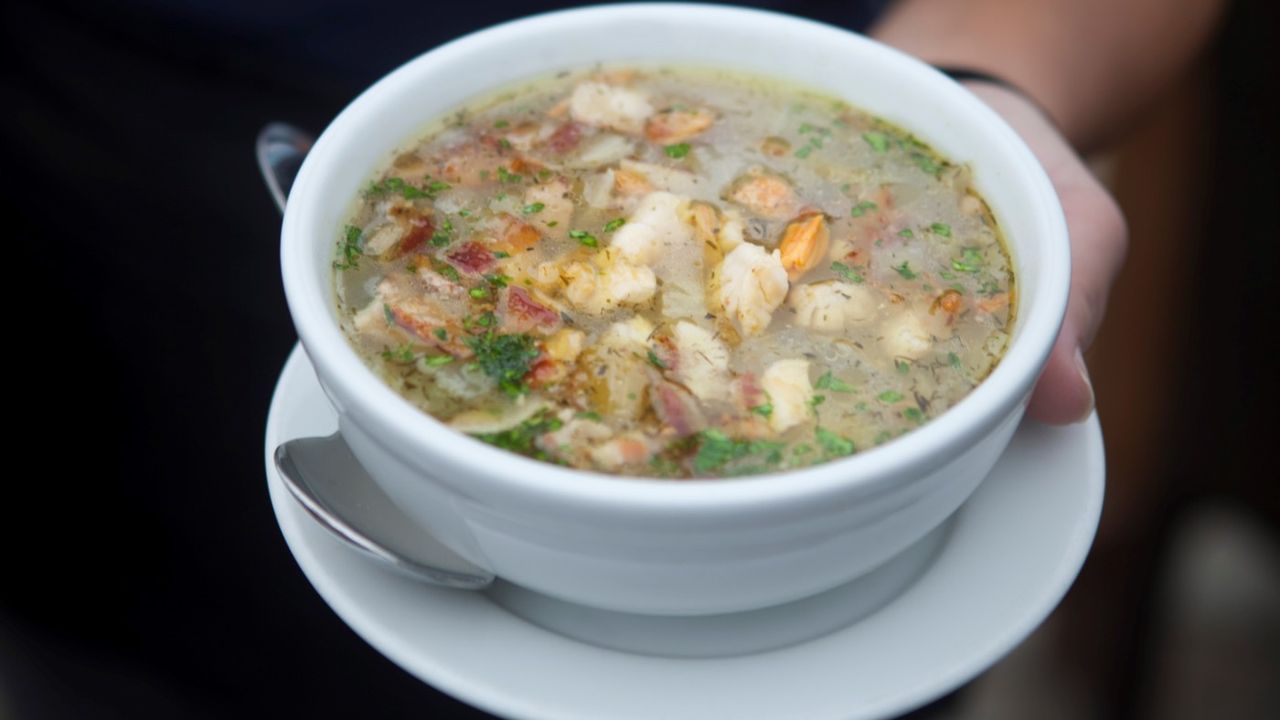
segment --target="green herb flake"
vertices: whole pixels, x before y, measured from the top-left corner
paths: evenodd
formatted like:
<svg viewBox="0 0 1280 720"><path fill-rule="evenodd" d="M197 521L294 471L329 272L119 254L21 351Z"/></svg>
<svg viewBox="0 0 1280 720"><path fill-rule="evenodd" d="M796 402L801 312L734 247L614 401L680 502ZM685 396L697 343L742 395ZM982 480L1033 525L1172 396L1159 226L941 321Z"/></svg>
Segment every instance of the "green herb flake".
<svg viewBox="0 0 1280 720"><path fill-rule="evenodd" d="M681 143L664 146L664 153L670 158L677 159L681 159L687 156L692 148L689 143Z"/></svg>
<svg viewBox="0 0 1280 720"><path fill-rule="evenodd" d="M597 412L593 411L580 411L575 414L575 418L584 419L596 422L602 422L603 420L602 416Z"/></svg>
<svg viewBox="0 0 1280 720"><path fill-rule="evenodd" d="M512 278L509 276L501 274L488 274L484 276L487 282L496 287L507 287Z"/></svg>
<svg viewBox="0 0 1280 720"><path fill-rule="evenodd" d="M344 229L342 240L338 246L338 259L333 264L335 268L342 270L354 269L358 268L359 259L363 254L363 233L359 227L348 225Z"/></svg>
<svg viewBox="0 0 1280 720"><path fill-rule="evenodd" d="M888 390L881 393L878 397L879 401L889 404L897 403L903 399L903 395L899 392L894 390Z"/></svg>
<svg viewBox="0 0 1280 720"><path fill-rule="evenodd" d="M810 406L816 411L816 408L822 404L826 401L825 395L816 394L811 397L809 402Z"/></svg>
<svg viewBox="0 0 1280 720"><path fill-rule="evenodd" d="M831 270L844 279L856 284L860 284L864 282L864 277L845 264L840 262L833 262L831 265Z"/></svg>
<svg viewBox="0 0 1280 720"><path fill-rule="evenodd" d="M951 228L948 224L936 222L929 227L936 234L945 237L951 237Z"/></svg>
<svg viewBox="0 0 1280 720"><path fill-rule="evenodd" d="M607 233L611 233L622 227L626 222L625 218L620 217L609 221L603 226L603 231Z"/></svg>
<svg viewBox="0 0 1280 720"><path fill-rule="evenodd" d="M576 240L582 245L593 248L598 248L599 245L598 240L594 235L582 230L570 230L569 237Z"/></svg>
<svg viewBox="0 0 1280 720"><path fill-rule="evenodd" d="M918 407L908 407L902 411L902 416L907 419L917 424L923 423L925 418L923 413Z"/></svg>
<svg viewBox="0 0 1280 720"><path fill-rule="evenodd" d="M814 389L830 390L834 392L849 393L855 390L853 386L833 375L832 372L828 371L822 375L814 385Z"/></svg>
<svg viewBox="0 0 1280 720"><path fill-rule="evenodd" d="M505 128L509 126L509 122L505 119L501 119L493 123L493 127L501 129L501 128Z"/></svg>
<svg viewBox="0 0 1280 720"><path fill-rule="evenodd" d="M915 279L918 275L910 269L909 262L905 261L899 266L895 266L894 269L901 277L908 280Z"/></svg>
<svg viewBox="0 0 1280 720"><path fill-rule="evenodd" d="M416 358L411 345L406 344L393 349L386 349L381 354L382 358L388 361L407 364L413 362Z"/></svg>
<svg viewBox="0 0 1280 720"><path fill-rule="evenodd" d="M749 441L732 439L717 429L706 429L697 436L698 450L693 459L693 468L696 473L701 474L724 471L726 465L734 461L749 457L758 458L757 464L732 470L732 474L746 474L765 471L769 469L768 465L775 465L781 462L784 443L768 441Z"/></svg>
<svg viewBox="0 0 1280 720"><path fill-rule="evenodd" d="M984 259L980 251L975 248L965 248L962 252L961 258L951 260L951 267L958 272L977 273L984 264Z"/></svg>
<svg viewBox="0 0 1280 720"><path fill-rule="evenodd" d="M522 210L523 214L528 215L538 213L545 209L545 204L541 202L534 202L524 206Z"/></svg>
<svg viewBox="0 0 1280 720"><path fill-rule="evenodd" d="M801 159L806 159L812 152L815 146L811 145L805 145L794 151L794 156Z"/></svg>
<svg viewBox="0 0 1280 720"><path fill-rule="evenodd" d="M423 360L426 365L430 367L436 367L448 364L454 360L453 356L445 354L446 355L440 355L425 357Z"/></svg>
<svg viewBox="0 0 1280 720"><path fill-rule="evenodd" d="M647 359L650 364L659 369L664 370L668 368L667 364L658 357L654 351L651 348L647 353Z"/></svg>
<svg viewBox="0 0 1280 720"><path fill-rule="evenodd" d="M437 273L456 283L461 282L461 278L457 270L451 265L442 261L435 260L432 266Z"/></svg>
<svg viewBox="0 0 1280 720"><path fill-rule="evenodd" d="M494 446L524 455L544 460L549 459L546 453L537 446L536 440L547 433L556 431L562 427L563 423L548 411L543 410L513 428L496 433L480 434L474 437Z"/></svg>
<svg viewBox="0 0 1280 720"><path fill-rule="evenodd" d="M395 315L388 303L383 303L383 310L386 323L390 326L396 324Z"/></svg>
<svg viewBox="0 0 1280 720"><path fill-rule="evenodd" d="M497 169L499 181L503 183L520 183L523 179L522 175L510 172L505 166L501 166Z"/></svg>
<svg viewBox="0 0 1280 720"><path fill-rule="evenodd" d="M884 133L874 132L868 132L861 134L864 140L876 153L883 153L887 151L889 146L889 139Z"/></svg>
<svg viewBox="0 0 1280 720"><path fill-rule="evenodd" d="M510 141L506 138L500 138L498 142L500 148L505 150L507 149L511 149L512 145Z"/></svg>
<svg viewBox="0 0 1280 720"><path fill-rule="evenodd" d="M751 412L763 416L761 417L769 418L773 411L773 407L771 403L767 402L750 408Z"/></svg>
<svg viewBox="0 0 1280 720"><path fill-rule="evenodd" d="M864 215L869 211L878 209L878 205L871 201L862 201L851 208L851 217L860 217Z"/></svg>
<svg viewBox="0 0 1280 720"><path fill-rule="evenodd" d="M951 367L959 370L962 366L961 360L957 354L953 352L948 352L948 363Z"/></svg>
<svg viewBox="0 0 1280 720"><path fill-rule="evenodd" d="M895 368L899 374L908 374L911 366L910 362L900 359L895 359Z"/></svg>
<svg viewBox="0 0 1280 720"><path fill-rule="evenodd" d="M497 381L499 386L509 395L516 396L528 391L523 382L523 378L529 371L531 363L536 359L539 353L533 338L525 334L497 334L490 331L483 335L466 338L465 343L474 352L477 364L484 373Z"/></svg>
<svg viewBox="0 0 1280 720"><path fill-rule="evenodd" d="M857 448L852 441L825 428L817 427L815 431L815 439L827 458L843 457L853 454Z"/></svg>
<svg viewBox="0 0 1280 720"><path fill-rule="evenodd" d="M469 293L470 297L483 300L488 298L490 294L488 289L483 286L480 286L469 289Z"/></svg>
<svg viewBox="0 0 1280 720"><path fill-rule="evenodd" d="M438 328L433 332L436 338L442 341L447 341L448 337L448 332L443 328Z"/></svg>
<svg viewBox="0 0 1280 720"><path fill-rule="evenodd" d="M934 159L925 153L917 152L912 152L910 155L912 161L916 164L918 168L927 173L936 176L941 172L942 168Z"/></svg>
<svg viewBox="0 0 1280 720"><path fill-rule="evenodd" d="M504 259L510 257L510 253L503 251L497 251L492 254L497 259Z"/></svg>
<svg viewBox="0 0 1280 720"><path fill-rule="evenodd" d="M914 234L912 230L908 228L904 228L897 233L898 236L909 239L914 239Z"/></svg>

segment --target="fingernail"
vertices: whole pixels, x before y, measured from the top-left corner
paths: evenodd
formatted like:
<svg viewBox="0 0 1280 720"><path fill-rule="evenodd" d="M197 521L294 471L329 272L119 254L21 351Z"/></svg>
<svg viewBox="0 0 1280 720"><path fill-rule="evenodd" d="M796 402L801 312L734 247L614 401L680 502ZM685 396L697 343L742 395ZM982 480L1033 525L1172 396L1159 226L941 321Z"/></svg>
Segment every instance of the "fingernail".
<svg viewBox="0 0 1280 720"><path fill-rule="evenodd" d="M1074 360L1082 382L1084 383L1088 393L1088 402L1083 412L1075 422L1081 422L1088 419L1094 411L1096 398L1081 348L1077 348Z"/></svg>

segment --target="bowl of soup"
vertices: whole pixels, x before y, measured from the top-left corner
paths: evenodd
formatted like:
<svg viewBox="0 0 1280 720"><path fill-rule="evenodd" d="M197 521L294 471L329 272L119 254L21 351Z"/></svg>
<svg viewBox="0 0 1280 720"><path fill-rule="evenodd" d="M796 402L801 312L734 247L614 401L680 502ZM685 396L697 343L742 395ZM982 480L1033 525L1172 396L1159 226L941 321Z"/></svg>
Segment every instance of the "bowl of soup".
<svg viewBox="0 0 1280 720"><path fill-rule="evenodd" d="M1068 297L1069 253L1063 215L1046 175L1013 131L976 98L926 65L857 34L769 12L696 5L633 5L561 11L496 26L425 53L376 83L337 117L316 143L291 190L282 233L282 271L292 318L354 454L402 509L461 555L507 580L562 599L614 610L659 614L709 614L760 608L820 593L876 568L935 529L971 494L1007 445L1057 333Z"/></svg>

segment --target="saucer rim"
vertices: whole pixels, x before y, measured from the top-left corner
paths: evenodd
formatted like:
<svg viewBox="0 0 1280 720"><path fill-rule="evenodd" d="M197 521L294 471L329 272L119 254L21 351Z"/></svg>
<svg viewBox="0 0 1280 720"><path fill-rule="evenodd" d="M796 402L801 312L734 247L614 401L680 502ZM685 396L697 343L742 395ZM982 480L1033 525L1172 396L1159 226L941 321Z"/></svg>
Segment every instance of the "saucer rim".
<svg viewBox="0 0 1280 720"><path fill-rule="evenodd" d="M396 635L370 617L366 603L343 589L322 557L331 552L351 551L334 538L328 548L318 548L303 526L311 521L286 491L272 460L276 444L293 436L283 433L285 396L297 385L313 385L300 390L323 393L308 357L300 345L295 345L282 369L271 400L265 436L265 459L269 499L283 538L307 580L344 623L382 655L424 683L467 704L500 717L535 718L554 717L534 699L513 697L495 692L475 682L474 673L453 671L446 661ZM1069 534L1063 534L1066 547L1053 570L1046 569L1038 592L1034 610L1025 611L1018 622L1007 623L1003 631L993 635L981 651L971 653L931 679L916 686L908 699L901 696L868 700L846 717L875 718L911 712L972 680L1004 657L1042 623L1057 606L1083 567L1100 519L1105 478L1105 456L1100 425L1096 413L1083 423L1058 430L1084 433L1088 465L1081 484L1085 502ZM514 620L515 624L554 642L571 643L603 656L644 657L633 653L590 645L547 630L513 614L482 594L417 585L439 610L465 613L483 607ZM790 652L812 644L838 640L839 636L876 615L879 611L847 628L777 651L767 651L758 655ZM416 583L388 571L378 574L388 582ZM983 496L981 485L973 497L980 501ZM916 582L935 571L931 565ZM718 660L705 658L695 661L702 663ZM682 658L663 659L677 664ZM735 661L740 658L719 658L724 661Z"/></svg>

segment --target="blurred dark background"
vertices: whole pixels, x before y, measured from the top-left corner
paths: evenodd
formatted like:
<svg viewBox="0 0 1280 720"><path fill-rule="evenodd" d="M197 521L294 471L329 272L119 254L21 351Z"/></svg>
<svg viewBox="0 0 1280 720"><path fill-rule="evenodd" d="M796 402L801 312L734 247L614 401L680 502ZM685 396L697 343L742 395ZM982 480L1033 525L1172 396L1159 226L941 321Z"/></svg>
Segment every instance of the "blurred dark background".
<svg viewBox="0 0 1280 720"><path fill-rule="evenodd" d="M116 4L17 1L0 7L0 129L4 214L18 285L7 347L28 359L11 364L8 415L20 430L9 442L0 607L0 719L290 716L485 717L408 676L359 640L311 590L282 541L265 494L262 436L272 386L295 339L281 290L277 258L279 216L257 173L251 145L266 122L281 119L317 132L364 87L398 64L461 33L548 8L544 3L469 4L449 10L397 0L366 7L342 0L306 3L135 0ZM1131 257L1113 296L1109 319L1089 358L1108 446L1109 488L1100 538L1077 585L1046 626L1001 664L929 714L956 718L1259 718L1280 716L1280 483L1268 451L1275 447L1277 286L1279 24L1273 2L1236 1L1212 48L1097 165L1127 213L1133 234ZM849 27L864 28L878 4L815 2L772 5Z"/></svg>

